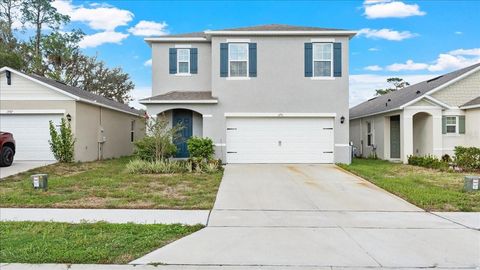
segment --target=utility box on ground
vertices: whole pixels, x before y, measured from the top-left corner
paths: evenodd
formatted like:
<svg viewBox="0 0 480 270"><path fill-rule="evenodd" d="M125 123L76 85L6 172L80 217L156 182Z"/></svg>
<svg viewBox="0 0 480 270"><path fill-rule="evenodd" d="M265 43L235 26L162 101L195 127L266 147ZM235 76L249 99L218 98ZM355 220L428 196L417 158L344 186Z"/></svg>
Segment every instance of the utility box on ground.
<svg viewBox="0 0 480 270"><path fill-rule="evenodd" d="M41 189L45 191L48 189L48 175L46 174L36 174L31 176L33 187L35 189Z"/></svg>
<svg viewBox="0 0 480 270"><path fill-rule="evenodd" d="M469 191L479 191L480 189L480 176L465 176L464 181L464 190Z"/></svg>

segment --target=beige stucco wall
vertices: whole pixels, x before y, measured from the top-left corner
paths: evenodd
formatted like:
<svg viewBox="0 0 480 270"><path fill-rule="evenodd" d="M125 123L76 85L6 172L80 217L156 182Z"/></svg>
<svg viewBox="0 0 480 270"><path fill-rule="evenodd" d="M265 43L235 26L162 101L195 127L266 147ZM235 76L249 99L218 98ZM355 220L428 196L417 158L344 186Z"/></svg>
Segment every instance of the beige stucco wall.
<svg viewBox="0 0 480 270"><path fill-rule="evenodd" d="M75 147L76 159L84 161L95 160L101 158L108 158L131 155L133 151L133 144L130 140L131 121L135 121L134 141L143 137L145 133L145 127L143 118L105 108L84 103L78 101L77 106L77 120L76 133L77 141ZM104 139L103 143L98 143Z"/></svg>
<svg viewBox="0 0 480 270"><path fill-rule="evenodd" d="M373 144L376 148L375 151L378 158L385 159L385 141L384 137L385 133L385 129L387 126L385 122L385 115L378 115L376 116L361 118L350 121L350 140L357 149L357 154L361 154L362 157L368 157L373 154L374 150L372 146L367 145L368 142L367 138L368 132L367 127L367 123L370 122L372 123Z"/></svg>
<svg viewBox="0 0 480 270"><path fill-rule="evenodd" d="M466 121L465 128L466 126L465 141L465 145L467 146L480 147L480 108L475 108L477 109L471 109L466 111L465 119Z"/></svg>
<svg viewBox="0 0 480 270"><path fill-rule="evenodd" d="M432 94L432 97L441 101L451 106L460 106L473 99L480 96L480 71L478 71L450 85L439 91Z"/></svg>

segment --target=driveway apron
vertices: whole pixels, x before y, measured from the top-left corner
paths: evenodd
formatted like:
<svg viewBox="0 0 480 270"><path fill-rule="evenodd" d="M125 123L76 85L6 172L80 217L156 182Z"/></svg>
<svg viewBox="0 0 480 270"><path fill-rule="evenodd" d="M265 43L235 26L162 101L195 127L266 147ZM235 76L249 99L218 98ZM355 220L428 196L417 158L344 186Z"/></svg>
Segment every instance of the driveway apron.
<svg viewBox="0 0 480 270"><path fill-rule="evenodd" d="M132 262L138 264L159 263L177 265L214 265L250 267L265 266L290 267L333 267L360 268L364 267L415 268L435 267L458 268L474 268L480 266L480 232L424 211L360 178L344 171L334 165L284 164L259 164L241 165L227 165L217 198L206 228L170 244Z"/></svg>

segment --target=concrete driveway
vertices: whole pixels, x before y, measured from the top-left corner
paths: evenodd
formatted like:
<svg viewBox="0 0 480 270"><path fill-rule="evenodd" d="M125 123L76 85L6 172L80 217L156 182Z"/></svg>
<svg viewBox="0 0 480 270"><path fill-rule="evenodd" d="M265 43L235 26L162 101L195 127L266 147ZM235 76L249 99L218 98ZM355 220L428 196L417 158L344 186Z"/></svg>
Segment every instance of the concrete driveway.
<svg viewBox="0 0 480 270"><path fill-rule="evenodd" d="M256 269L260 266L299 268L309 267L318 268L324 267L358 269L363 268L423 268L428 267L449 268L475 268L480 266L480 232L422 210L362 179L345 172L334 165L227 165L214 208L211 213L208 226L202 230L135 260L131 264L163 263L177 265L214 266L237 266L243 269L251 268Z"/></svg>
<svg viewBox="0 0 480 270"><path fill-rule="evenodd" d="M14 161L12 165L8 167L0 167L0 179L13 175L27 171L35 168L44 166L55 163L55 161Z"/></svg>

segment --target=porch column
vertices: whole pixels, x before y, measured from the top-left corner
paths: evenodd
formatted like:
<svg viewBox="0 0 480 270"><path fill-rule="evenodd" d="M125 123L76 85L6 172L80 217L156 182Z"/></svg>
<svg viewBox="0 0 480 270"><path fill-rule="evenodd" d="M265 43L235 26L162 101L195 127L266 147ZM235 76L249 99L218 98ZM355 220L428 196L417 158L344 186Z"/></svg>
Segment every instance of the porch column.
<svg viewBox="0 0 480 270"><path fill-rule="evenodd" d="M404 110L401 120L401 132L402 140L401 147L403 151L402 152L402 157L403 163L407 164L408 162L408 156L412 155L413 153L413 117L410 111Z"/></svg>
<svg viewBox="0 0 480 270"><path fill-rule="evenodd" d="M433 134L432 135L433 155L437 156L440 159L443 153L443 146L442 125L442 115L441 110L439 110L432 114L432 117L433 125L432 130Z"/></svg>

